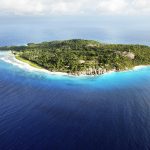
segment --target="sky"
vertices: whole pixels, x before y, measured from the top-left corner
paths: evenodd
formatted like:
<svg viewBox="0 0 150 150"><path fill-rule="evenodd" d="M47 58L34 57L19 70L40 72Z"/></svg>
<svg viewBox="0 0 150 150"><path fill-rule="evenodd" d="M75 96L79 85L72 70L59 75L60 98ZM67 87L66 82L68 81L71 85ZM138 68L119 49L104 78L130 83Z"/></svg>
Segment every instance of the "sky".
<svg viewBox="0 0 150 150"><path fill-rule="evenodd" d="M110 43L128 43L143 44L150 45L150 7L150 0L0 0L0 45L9 45L24 44L32 42L39 42L53 40L60 40L77 38L88 39L92 39L104 42Z"/></svg>
<svg viewBox="0 0 150 150"><path fill-rule="evenodd" d="M126 15L130 16L137 15L148 15L150 12L150 0L0 0L0 15L7 15L36 16L47 15L51 16L62 15L76 15L80 16L85 15Z"/></svg>

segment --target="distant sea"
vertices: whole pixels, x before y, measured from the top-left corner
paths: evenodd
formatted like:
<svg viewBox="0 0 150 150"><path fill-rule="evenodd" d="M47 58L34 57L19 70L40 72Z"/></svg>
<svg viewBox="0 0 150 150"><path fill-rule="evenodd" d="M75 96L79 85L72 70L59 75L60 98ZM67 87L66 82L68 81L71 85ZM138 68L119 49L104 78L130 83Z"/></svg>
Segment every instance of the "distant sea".
<svg viewBox="0 0 150 150"><path fill-rule="evenodd" d="M0 16L0 46L9 45L20 45L29 43L34 42L39 42L55 40L78 39L91 39L107 43L111 43L134 44L139 44L150 45L150 21L149 17L140 17L136 16L132 17L126 16L120 16L116 17L112 16L101 16L97 17L93 16L84 16L80 17L78 16L70 17L72 16L58 17L59 16L53 17L42 17L44 16L38 17L17 17Z"/></svg>
<svg viewBox="0 0 150 150"><path fill-rule="evenodd" d="M8 52L0 52L0 150L150 150L150 67L146 67L134 70L123 72L107 74L101 76L91 77L72 77L57 75L51 75L44 73L25 69L3 61L1 58L7 56ZM2 18L0 26L0 45L16 45L25 44L29 42L36 42L61 39L79 38L100 40L104 42L121 43L136 43L150 45L150 39L148 23L143 25L141 20L139 24L135 20L131 19L131 24L127 26L127 21L120 20L106 19L101 20L93 19L93 21L80 19L58 20L54 18L42 20L35 19Z"/></svg>

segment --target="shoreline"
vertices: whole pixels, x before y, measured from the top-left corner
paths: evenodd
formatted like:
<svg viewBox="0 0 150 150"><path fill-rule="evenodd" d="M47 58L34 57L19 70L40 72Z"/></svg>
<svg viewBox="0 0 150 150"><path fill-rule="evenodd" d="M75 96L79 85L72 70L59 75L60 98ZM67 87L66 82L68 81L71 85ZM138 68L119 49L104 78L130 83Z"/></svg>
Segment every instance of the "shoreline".
<svg viewBox="0 0 150 150"><path fill-rule="evenodd" d="M30 64L27 62L21 61L21 60L16 58L14 54L10 51L9 51L7 55L3 55L5 56L1 58L0 59L6 62L19 67L20 68L25 69L29 71L33 71L46 73L52 75L68 76L73 77L95 77L99 76L113 73L118 72L116 71L109 71L104 73L100 75L87 75L85 74L75 75L63 72L52 72L41 67L42 68L35 67ZM136 66L131 69L124 70L122 71L117 71L120 72L125 72L137 70L147 67L149 67L150 65L138 65L140 66Z"/></svg>
<svg viewBox="0 0 150 150"><path fill-rule="evenodd" d="M29 64L22 61L16 58L14 54L10 51L8 55L7 53L7 56L2 57L1 60L2 60L13 65L18 66L18 67L26 70L40 72L47 73L53 75L69 75L67 73L59 72L51 72L43 68L38 68L34 67Z"/></svg>

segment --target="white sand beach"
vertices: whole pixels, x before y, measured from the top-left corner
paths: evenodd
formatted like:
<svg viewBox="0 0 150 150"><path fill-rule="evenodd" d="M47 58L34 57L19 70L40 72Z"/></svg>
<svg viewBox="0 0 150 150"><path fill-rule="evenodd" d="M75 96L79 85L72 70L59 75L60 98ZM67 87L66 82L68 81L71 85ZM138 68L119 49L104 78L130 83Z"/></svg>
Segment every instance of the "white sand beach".
<svg viewBox="0 0 150 150"><path fill-rule="evenodd" d="M52 75L68 76L80 77L89 76L96 76L94 75L83 75L81 74L80 76L68 74L69 73L59 72L51 72L45 69L42 69L34 67L27 63L21 61L15 58L14 54L10 51L8 52L7 53L7 54L0 55L0 60L1 60L16 66L22 69L23 69L33 72L33 71L36 72L41 72L46 73ZM132 71L141 69L146 67L150 67L147 65L139 65L141 66L136 66L132 69L126 70L124 71L120 71L123 72ZM102 75L106 74L110 74L116 72L114 71L109 71L107 72Z"/></svg>
<svg viewBox="0 0 150 150"><path fill-rule="evenodd" d="M21 61L15 58L14 53L13 55L11 51L10 50L8 54L7 52L7 54L0 57L0 59L6 62L16 66L23 69L30 71L33 71L47 73L53 75L66 75L64 76L69 75L67 73L59 72L51 72L45 69L42 69L36 68L32 66L27 63Z"/></svg>

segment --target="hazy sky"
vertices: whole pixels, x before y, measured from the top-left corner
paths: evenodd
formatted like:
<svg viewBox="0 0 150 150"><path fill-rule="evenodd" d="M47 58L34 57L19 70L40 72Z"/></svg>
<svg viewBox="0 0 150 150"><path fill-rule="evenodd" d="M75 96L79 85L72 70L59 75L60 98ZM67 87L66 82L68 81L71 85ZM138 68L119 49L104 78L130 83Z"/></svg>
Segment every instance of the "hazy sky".
<svg viewBox="0 0 150 150"><path fill-rule="evenodd" d="M46 15L97 15L132 15L130 16L137 15L146 15L150 13L150 0L0 0L0 15L13 15L11 14L18 15L27 15L31 16Z"/></svg>
<svg viewBox="0 0 150 150"><path fill-rule="evenodd" d="M31 42L39 42L53 40L73 39L74 38L91 39L98 40L103 42L120 43L138 43L143 44L150 45L150 0L0 0L0 45L8 45L25 44Z"/></svg>

